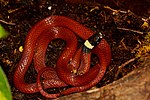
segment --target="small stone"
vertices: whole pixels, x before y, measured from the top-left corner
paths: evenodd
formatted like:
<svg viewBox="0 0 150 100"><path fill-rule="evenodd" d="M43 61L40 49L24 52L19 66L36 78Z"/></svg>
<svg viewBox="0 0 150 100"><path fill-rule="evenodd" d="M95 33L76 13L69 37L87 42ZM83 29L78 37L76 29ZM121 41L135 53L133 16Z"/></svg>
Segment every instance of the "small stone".
<svg viewBox="0 0 150 100"><path fill-rule="evenodd" d="M20 46L19 49L20 52L23 52L23 46Z"/></svg>

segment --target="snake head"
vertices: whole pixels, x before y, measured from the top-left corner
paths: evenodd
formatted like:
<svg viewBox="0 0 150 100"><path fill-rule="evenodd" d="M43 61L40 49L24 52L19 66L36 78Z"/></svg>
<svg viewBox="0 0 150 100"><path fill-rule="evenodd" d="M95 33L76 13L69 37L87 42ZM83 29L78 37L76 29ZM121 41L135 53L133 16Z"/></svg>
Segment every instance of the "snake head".
<svg viewBox="0 0 150 100"><path fill-rule="evenodd" d="M96 33L94 34L86 40L85 40L83 48L82 47L83 52L88 53L92 50L90 49L92 49L99 44L101 40L103 37L102 33L100 32L98 33Z"/></svg>

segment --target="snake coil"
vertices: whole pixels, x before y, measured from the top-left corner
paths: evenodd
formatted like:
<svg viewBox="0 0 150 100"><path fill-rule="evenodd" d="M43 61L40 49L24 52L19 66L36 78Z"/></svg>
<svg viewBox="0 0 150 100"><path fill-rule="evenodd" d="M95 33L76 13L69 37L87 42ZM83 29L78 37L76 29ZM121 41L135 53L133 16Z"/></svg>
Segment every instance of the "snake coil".
<svg viewBox="0 0 150 100"><path fill-rule="evenodd" d="M83 91L89 89L98 83L102 78L103 77L107 67L109 65L111 58L111 51L109 46L105 39L104 38L103 39L101 34L97 33L96 34L92 31L86 27L75 21L67 17L63 16L51 16L49 17L44 19L39 22L34 26L32 28L28 33L27 37L26 38L24 49L21 60L19 62L15 71L14 76L14 83L16 88L22 92L27 93L34 93L39 92L44 96L48 98L57 98L58 96L70 94L70 93ZM66 41L66 45L63 51L59 57L57 61L56 66L55 68L48 66L45 65L45 57L46 49L49 43L53 40L58 38L62 39ZM27 71L31 63L33 58L34 58L34 67L38 74L36 83L30 83L25 82L24 78ZM54 88L58 88L68 86L68 85L72 87L65 90L59 92L61 93L49 94L42 89ZM91 53L93 53L97 55L99 59L99 61L95 66L91 68L90 65ZM85 44L78 49L77 48L78 43L77 41L76 35L85 40ZM40 80L42 76L43 80ZM86 45L89 44L90 46Z"/></svg>

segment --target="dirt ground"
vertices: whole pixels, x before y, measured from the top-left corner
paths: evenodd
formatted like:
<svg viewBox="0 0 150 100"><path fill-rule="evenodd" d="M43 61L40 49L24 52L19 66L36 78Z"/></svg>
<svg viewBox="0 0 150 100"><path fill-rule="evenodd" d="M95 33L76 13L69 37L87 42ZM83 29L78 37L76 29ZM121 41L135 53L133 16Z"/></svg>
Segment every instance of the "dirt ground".
<svg viewBox="0 0 150 100"><path fill-rule="evenodd" d="M8 78L12 90L13 100L47 100L42 95L38 93L32 94L27 94L19 92L14 86L13 81L13 77L14 71L18 63L21 58L22 52L20 52L19 48L24 45L25 38L28 32L32 26L42 19L52 15L62 15L67 16L79 22L92 30L96 32L101 32L106 36L104 37L110 45L112 52L112 58L110 66L108 67L104 77L96 86L98 88L106 85L112 82L121 78L138 67L137 65L141 62L138 61L139 48L142 44L147 34L150 30L149 25L148 27L149 22L136 15L131 12L119 10L115 10L105 6L98 4L86 5L88 4L69 4L63 1L56 0L40 0L37 2L34 0L28 1L30 0L2 0L0 7L0 24L11 34L5 39L0 39L0 64L5 72ZM49 65L54 66L58 57L60 53L59 50L63 50L64 44L62 41L58 40L48 44L53 47L53 51L51 48L47 48L47 60L46 64ZM33 64L32 64L26 75L25 80L30 83L36 81L36 76L37 74L33 67Z"/></svg>

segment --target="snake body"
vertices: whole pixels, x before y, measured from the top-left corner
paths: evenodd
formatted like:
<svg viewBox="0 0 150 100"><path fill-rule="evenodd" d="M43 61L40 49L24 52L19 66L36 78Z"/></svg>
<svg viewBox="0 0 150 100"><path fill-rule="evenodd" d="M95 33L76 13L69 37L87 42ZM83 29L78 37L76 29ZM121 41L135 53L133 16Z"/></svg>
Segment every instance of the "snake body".
<svg viewBox="0 0 150 100"><path fill-rule="evenodd" d="M97 84L102 78L103 77L107 67L109 65L111 58L111 51L109 46L105 39L102 38L97 45L92 49L88 49L86 50L82 48L86 46L80 46L82 47L78 48L78 44L76 36L78 36L84 40L86 40L93 36L95 33L86 27L75 21L67 17L63 16L51 16L49 17L44 19L39 22L34 26L32 28L28 33L27 37L26 38L24 49L21 60L19 62L15 71L14 76L14 83L16 88L22 92L27 93L34 93L39 92L44 96L48 98L55 98L62 95L66 95L74 92L78 92L86 90ZM46 49L49 43L50 42L55 39L62 39L66 41L66 45L64 49L58 59L56 63L56 67L55 68L48 66L46 66L45 61L45 59ZM34 57L34 66L38 74L36 83L30 83L25 82L24 78L27 71L33 59ZM54 88L58 88L68 86L68 85L72 87L65 90L64 90L59 93L53 94L49 94L42 89ZM93 53L97 55L99 59L99 62L94 67L90 68L90 65L91 53ZM43 80L39 79L43 76Z"/></svg>

